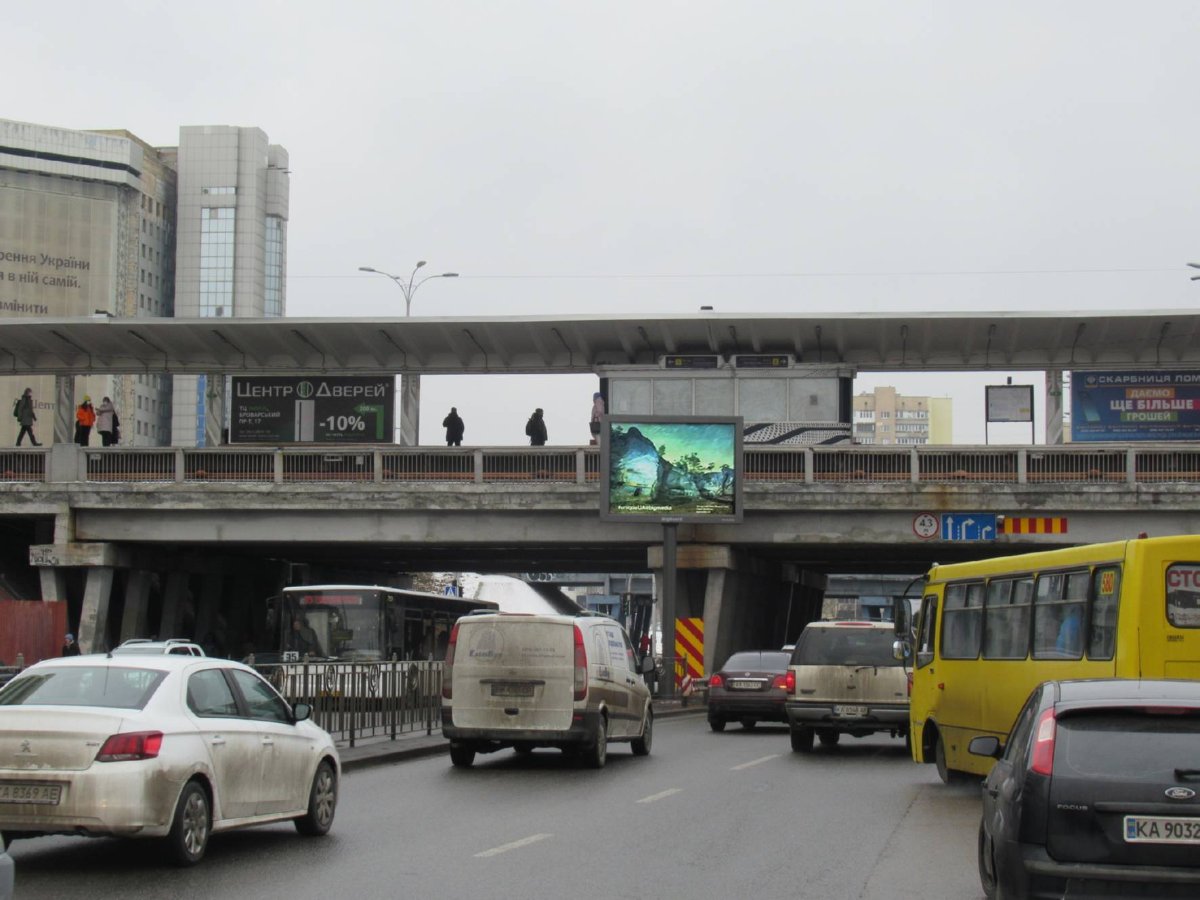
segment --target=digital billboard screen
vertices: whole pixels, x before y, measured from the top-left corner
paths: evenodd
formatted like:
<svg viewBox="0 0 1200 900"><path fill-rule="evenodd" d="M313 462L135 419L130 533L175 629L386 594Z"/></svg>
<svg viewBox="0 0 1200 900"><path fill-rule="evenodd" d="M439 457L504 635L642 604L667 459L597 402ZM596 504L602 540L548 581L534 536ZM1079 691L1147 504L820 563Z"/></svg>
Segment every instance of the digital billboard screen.
<svg viewBox="0 0 1200 900"><path fill-rule="evenodd" d="M711 521L720 522L740 521L743 514L742 488L743 426L741 417L683 417L618 415L605 417L601 433L602 486L601 515L608 520L682 522Z"/></svg>

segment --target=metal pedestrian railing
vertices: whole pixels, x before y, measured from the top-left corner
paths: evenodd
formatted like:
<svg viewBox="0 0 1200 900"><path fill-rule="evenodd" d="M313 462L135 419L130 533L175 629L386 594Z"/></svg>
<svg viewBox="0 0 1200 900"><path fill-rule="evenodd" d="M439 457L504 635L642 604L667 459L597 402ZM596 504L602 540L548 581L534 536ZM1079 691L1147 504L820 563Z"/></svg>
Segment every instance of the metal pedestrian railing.
<svg viewBox="0 0 1200 900"><path fill-rule="evenodd" d="M382 662L303 662L254 665L258 672L270 681L289 703L303 702L311 706L313 721L330 733L333 738L353 746L361 739L382 737L395 739L399 734L422 731L429 735L439 727L443 663L428 661L386 661Z"/></svg>

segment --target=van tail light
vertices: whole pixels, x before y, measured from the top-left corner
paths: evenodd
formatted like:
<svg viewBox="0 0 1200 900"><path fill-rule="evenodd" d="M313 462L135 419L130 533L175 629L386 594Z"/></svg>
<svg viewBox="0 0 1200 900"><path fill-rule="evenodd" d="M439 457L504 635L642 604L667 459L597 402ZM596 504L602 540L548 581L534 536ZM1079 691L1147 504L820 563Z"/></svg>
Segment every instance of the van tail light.
<svg viewBox="0 0 1200 900"><path fill-rule="evenodd" d="M587 695L588 677L588 667L586 651L581 630L578 626L573 626L574 632L574 689L573 700L578 701L585 700Z"/></svg>
<svg viewBox="0 0 1200 900"><path fill-rule="evenodd" d="M782 689L788 694L795 695L795 675L793 671L789 669L786 673L776 675L773 680L772 684L772 688Z"/></svg>
<svg viewBox="0 0 1200 900"><path fill-rule="evenodd" d="M714 673L709 680L709 688L721 688L725 687L723 675L719 673Z"/></svg>
<svg viewBox="0 0 1200 900"><path fill-rule="evenodd" d="M448 700L452 699L452 672L459 627L457 621L451 629L442 672L442 698Z"/></svg>
<svg viewBox="0 0 1200 900"><path fill-rule="evenodd" d="M95 758L96 762L110 762L149 759L159 756L163 740L163 733L158 731L115 734L109 737L100 749Z"/></svg>
<svg viewBox="0 0 1200 900"><path fill-rule="evenodd" d="M1054 708L1045 711L1040 718L1037 725L1031 763L1031 770L1039 774L1047 776L1052 776L1056 734L1056 720Z"/></svg>

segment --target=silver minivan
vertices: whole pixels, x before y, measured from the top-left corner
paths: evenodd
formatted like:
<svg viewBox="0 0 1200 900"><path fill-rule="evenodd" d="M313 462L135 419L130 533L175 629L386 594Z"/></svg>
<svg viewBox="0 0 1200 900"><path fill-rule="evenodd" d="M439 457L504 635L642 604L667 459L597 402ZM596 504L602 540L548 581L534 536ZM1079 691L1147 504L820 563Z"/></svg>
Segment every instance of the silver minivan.
<svg viewBox="0 0 1200 900"><path fill-rule="evenodd" d="M605 765L608 742L629 742L636 756L650 753L653 724L652 698L642 676L654 666L649 654L640 661L624 629L614 619L593 615L524 615L499 613L470 615L460 619L452 630L444 666L442 710L443 735L450 741L450 756L454 766L470 767L477 753L489 753L510 747L522 753L549 746L580 756L585 763L597 769Z"/></svg>

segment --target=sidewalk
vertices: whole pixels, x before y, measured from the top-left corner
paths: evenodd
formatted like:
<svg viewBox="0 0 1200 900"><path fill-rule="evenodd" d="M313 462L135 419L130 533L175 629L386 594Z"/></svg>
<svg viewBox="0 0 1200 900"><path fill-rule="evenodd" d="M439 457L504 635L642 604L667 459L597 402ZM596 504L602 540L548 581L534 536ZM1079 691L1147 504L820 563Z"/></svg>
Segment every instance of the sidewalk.
<svg viewBox="0 0 1200 900"><path fill-rule="evenodd" d="M385 737L360 739L353 748L344 741L338 741L337 745L343 771L348 772L372 766L399 762L449 752L449 742L442 736L439 724L430 735L420 731L401 734L394 740ZM692 699L686 707L679 699L667 701L654 700L653 709L657 719L689 715L703 715L706 708L703 700Z"/></svg>

